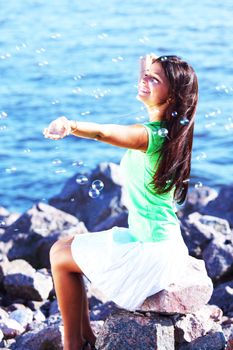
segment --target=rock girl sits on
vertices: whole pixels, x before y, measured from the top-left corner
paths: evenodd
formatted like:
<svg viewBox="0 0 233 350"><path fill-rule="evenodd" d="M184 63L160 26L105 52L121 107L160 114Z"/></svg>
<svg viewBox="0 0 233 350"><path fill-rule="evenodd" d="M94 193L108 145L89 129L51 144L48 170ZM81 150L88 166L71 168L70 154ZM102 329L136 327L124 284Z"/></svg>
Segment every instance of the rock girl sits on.
<svg viewBox="0 0 233 350"><path fill-rule="evenodd" d="M137 98L146 106L148 113L148 121L141 124L126 125L102 124L72 120L62 117L52 121L44 131L44 136L53 140L59 140L71 134L78 137L93 139L127 149L121 161L120 165L128 196L129 209L128 228L115 226L108 230L97 232L92 232L61 239L54 243L50 251L51 268L56 294L64 325L64 350L95 349L96 337L90 325L89 311L83 275L110 300L114 302L120 307L133 311L140 307L146 298L158 292L177 280L181 275L187 261L188 251L182 237L174 203L182 204L186 198L190 173L195 113L198 99L198 84L196 75L192 67L182 59L174 55L157 57L152 54L142 58Z"/></svg>

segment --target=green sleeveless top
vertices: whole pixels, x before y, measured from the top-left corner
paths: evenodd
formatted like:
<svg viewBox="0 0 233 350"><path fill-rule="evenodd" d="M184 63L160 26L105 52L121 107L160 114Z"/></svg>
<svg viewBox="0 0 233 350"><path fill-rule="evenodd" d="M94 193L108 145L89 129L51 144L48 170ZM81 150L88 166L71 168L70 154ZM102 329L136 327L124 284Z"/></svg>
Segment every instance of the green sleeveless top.
<svg viewBox="0 0 233 350"><path fill-rule="evenodd" d="M143 124L148 133L148 148L146 152L136 150L128 149L124 155L120 163L121 171L126 190L128 194L129 210L128 223L130 231L132 235L132 241L136 241L149 242L165 240L171 238L171 235L181 228L175 212L176 211L173 198L175 187L168 193L157 195L154 191L151 183L155 170L157 167L156 163L158 159L160 146L164 142L164 138L158 135L158 130L165 126L159 121L154 122L148 122Z"/></svg>

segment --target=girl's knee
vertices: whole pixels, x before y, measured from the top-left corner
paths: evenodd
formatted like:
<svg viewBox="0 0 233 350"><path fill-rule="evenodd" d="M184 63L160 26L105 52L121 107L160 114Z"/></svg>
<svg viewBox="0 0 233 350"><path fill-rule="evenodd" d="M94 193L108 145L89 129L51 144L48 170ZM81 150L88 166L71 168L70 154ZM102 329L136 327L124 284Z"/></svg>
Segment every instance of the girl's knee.
<svg viewBox="0 0 233 350"><path fill-rule="evenodd" d="M50 259L50 264L53 271L56 269L57 270L66 270L66 271L82 273L81 269L78 266L75 262L72 256L71 249L71 244L73 240L73 237L66 239L60 239L54 243L50 249L49 255Z"/></svg>
<svg viewBox="0 0 233 350"><path fill-rule="evenodd" d="M61 239L59 239L51 246L49 254L50 261L51 267L62 265L69 259L67 259L67 255L68 253L67 248L70 248L70 246L72 239L67 240Z"/></svg>

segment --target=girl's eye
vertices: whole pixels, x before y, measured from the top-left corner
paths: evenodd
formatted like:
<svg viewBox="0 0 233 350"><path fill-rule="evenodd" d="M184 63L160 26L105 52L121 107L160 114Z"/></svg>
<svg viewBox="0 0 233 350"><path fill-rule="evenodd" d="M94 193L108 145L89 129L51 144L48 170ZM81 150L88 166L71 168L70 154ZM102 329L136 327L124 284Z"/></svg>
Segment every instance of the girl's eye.
<svg viewBox="0 0 233 350"><path fill-rule="evenodd" d="M158 83L158 79L157 79L154 77L151 78L153 82Z"/></svg>

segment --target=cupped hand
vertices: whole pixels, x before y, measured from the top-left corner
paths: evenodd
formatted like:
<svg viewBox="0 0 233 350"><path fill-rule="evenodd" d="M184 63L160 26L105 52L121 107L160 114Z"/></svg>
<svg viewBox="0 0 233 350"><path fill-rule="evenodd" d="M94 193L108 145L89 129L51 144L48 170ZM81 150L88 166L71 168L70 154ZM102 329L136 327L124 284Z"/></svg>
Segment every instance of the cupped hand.
<svg viewBox="0 0 233 350"><path fill-rule="evenodd" d="M55 140L61 139L70 134L71 130L70 121L65 117L63 116L56 119L49 124L48 128L45 128L43 132L43 134L45 138L49 138Z"/></svg>

